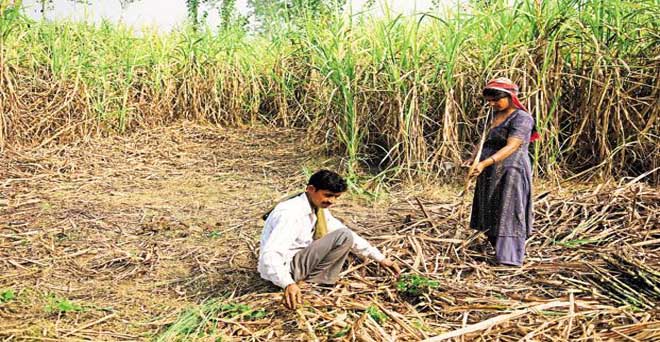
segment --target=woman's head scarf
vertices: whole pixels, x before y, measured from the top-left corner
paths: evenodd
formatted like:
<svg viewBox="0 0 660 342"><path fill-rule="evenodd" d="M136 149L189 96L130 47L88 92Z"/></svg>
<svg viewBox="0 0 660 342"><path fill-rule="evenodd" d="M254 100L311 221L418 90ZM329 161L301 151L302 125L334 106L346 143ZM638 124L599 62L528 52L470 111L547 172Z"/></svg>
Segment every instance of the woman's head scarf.
<svg viewBox="0 0 660 342"><path fill-rule="evenodd" d="M520 101L517 96L519 92L519 87L508 78L501 77L501 78L494 79L487 83L485 89L492 89L501 91L509 95L515 108L522 110L529 113L529 111L524 107ZM540 139L540 135L538 133L536 129L536 123L535 121L530 138L530 142Z"/></svg>

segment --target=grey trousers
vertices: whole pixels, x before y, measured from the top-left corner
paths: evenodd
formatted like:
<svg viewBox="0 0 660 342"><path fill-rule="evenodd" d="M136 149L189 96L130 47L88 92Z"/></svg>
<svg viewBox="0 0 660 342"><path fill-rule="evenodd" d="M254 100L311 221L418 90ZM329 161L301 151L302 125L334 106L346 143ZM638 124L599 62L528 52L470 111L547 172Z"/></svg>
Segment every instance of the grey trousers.
<svg viewBox="0 0 660 342"><path fill-rule="evenodd" d="M337 281L344 262L353 245L353 236L350 230L346 229L338 229L313 242L309 246L295 254L291 263L291 271L294 281L300 281L302 280L314 283L327 284L333 284Z"/></svg>

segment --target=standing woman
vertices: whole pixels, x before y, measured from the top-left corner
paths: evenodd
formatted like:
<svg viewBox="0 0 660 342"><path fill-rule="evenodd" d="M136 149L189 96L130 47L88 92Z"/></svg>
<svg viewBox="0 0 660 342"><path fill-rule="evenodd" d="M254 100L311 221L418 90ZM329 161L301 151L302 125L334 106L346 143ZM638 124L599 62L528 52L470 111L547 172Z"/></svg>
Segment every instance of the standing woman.
<svg viewBox="0 0 660 342"><path fill-rule="evenodd" d="M504 265L522 266L525 255L525 241L532 232L533 217L532 200L532 175L531 164L528 148L530 142L538 139L534 120L517 98L518 88L510 79L499 78L489 82L483 91L483 96L494 112L478 164L470 172L471 177L478 176L472 208L470 227L484 232L495 249L497 262Z"/></svg>

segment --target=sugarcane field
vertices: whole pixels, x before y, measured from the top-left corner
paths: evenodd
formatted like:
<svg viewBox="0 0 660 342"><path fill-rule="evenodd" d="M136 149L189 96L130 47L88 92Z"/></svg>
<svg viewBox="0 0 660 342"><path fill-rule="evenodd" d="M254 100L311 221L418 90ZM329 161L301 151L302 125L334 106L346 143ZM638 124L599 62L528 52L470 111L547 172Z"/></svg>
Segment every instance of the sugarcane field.
<svg viewBox="0 0 660 342"><path fill-rule="evenodd" d="M660 0L601 0L309 0L127 0L117 1L39 0L0 0L0 341L223 341L660 341Z"/></svg>

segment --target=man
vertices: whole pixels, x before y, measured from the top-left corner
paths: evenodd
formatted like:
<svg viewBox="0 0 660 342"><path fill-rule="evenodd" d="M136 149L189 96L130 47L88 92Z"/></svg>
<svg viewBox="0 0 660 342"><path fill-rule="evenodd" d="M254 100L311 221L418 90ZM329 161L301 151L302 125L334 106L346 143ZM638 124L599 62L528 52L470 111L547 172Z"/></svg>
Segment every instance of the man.
<svg viewBox="0 0 660 342"><path fill-rule="evenodd" d="M313 283L328 284L335 284L349 250L362 257L369 257L377 261L380 265L396 274L401 273L398 265L383 255L380 251L348 228L330 214L328 209L347 188L346 182L337 173L322 169L311 176L305 192L278 204L267 216L261 239L261 247L258 265L258 270L262 278L284 289L284 304L291 309L302 303L301 290L296 282L308 281Z"/></svg>

